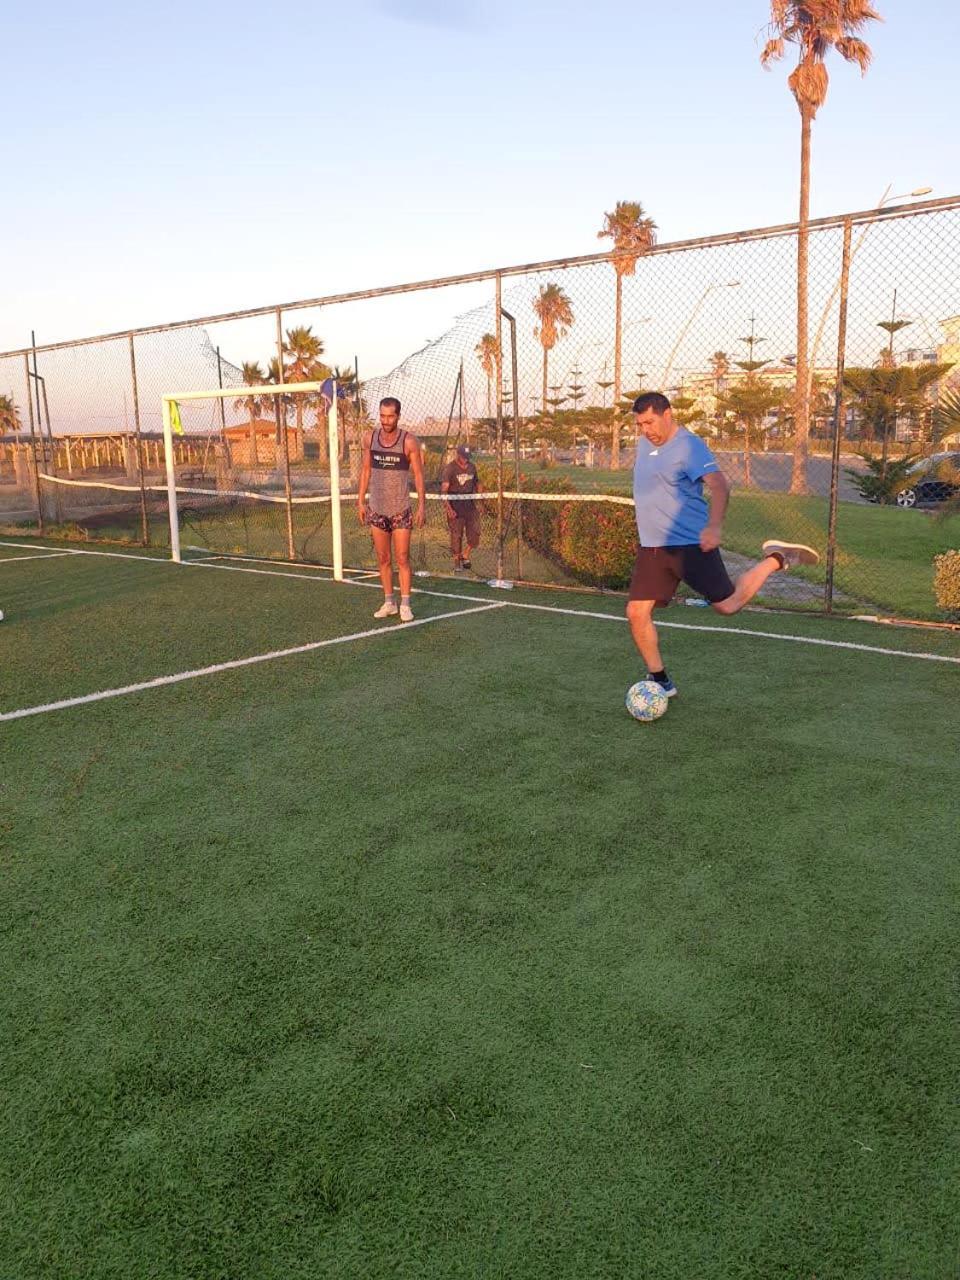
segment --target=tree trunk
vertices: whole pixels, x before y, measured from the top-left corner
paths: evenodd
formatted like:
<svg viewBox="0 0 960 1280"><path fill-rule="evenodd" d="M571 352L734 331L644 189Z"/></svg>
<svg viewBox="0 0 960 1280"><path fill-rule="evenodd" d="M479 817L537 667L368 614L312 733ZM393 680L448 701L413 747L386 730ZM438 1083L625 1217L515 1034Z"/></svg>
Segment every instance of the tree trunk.
<svg viewBox="0 0 960 1280"><path fill-rule="evenodd" d="M807 476L810 389L809 384L808 335L808 261L809 239L810 140L812 116L809 108L801 106L800 206L797 245L797 342L794 408L795 437L790 490L792 494L808 493Z"/></svg>
<svg viewBox="0 0 960 1280"><path fill-rule="evenodd" d="M614 388L614 403L611 442L611 469L618 469L620 464L620 434L619 407L622 391L622 277L618 270L616 276L615 311Z"/></svg>
<svg viewBox="0 0 960 1280"><path fill-rule="evenodd" d="M545 462L547 459L547 444L545 436L545 430L547 410L548 370L548 348L544 345L543 352L542 385L542 421L544 425L544 433L541 437L541 459Z"/></svg>
<svg viewBox="0 0 960 1280"><path fill-rule="evenodd" d="M489 420L492 416L492 376L488 372L487 377L487 395L486 399L487 413L487 417Z"/></svg>
<svg viewBox="0 0 960 1280"><path fill-rule="evenodd" d="M745 421L744 426L745 437L744 450L744 483L748 488L752 486L751 465L750 440L750 427L749 422Z"/></svg>

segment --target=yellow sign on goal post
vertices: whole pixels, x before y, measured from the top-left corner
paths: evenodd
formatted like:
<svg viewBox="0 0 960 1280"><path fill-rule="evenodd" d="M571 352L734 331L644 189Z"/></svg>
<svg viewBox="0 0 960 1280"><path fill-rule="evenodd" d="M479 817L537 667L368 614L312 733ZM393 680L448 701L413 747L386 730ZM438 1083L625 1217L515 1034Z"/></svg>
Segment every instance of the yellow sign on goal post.
<svg viewBox="0 0 960 1280"><path fill-rule="evenodd" d="M173 444L174 413L182 434L182 425L180 421L179 408L174 397L164 396L162 403L162 413L163 435L166 469L169 523L170 527L171 559L177 563L181 563L181 556L176 489L176 474Z"/></svg>

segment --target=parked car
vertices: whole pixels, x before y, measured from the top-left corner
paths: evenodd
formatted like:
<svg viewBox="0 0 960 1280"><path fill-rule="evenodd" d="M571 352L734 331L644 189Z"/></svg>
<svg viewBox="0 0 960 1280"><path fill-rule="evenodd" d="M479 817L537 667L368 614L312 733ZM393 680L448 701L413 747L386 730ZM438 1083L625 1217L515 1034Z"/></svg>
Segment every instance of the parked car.
<svg viewBox="0 0 960 1280"><path fill-rule="evenodd" d="M913 478L896 495L897 505L904 508L924 507L939 505L960 494L960 452L942 452L919 461L909 470Z"/></svg>

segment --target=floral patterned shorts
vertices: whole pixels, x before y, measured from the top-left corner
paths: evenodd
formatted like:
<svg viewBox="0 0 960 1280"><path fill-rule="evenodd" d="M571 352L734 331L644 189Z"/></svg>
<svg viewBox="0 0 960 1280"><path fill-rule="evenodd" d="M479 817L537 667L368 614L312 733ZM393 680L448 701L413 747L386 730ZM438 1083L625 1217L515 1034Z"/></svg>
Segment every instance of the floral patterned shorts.
<svg viewBox="0 0 960 1280"><path fill-rule="evenodd" d="M373 511L370 507L367 507L365 518L368 525L387 533L391 533L396 530L412 530L413 524L412 508L408 507L398 514L392 515L382 515Z"/></svg>

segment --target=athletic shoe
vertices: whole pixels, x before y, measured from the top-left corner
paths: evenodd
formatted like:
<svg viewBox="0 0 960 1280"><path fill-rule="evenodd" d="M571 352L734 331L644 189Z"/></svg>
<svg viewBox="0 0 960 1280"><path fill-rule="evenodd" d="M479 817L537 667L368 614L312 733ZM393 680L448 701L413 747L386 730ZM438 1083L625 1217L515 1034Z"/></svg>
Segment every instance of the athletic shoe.
<svg viewBox="0 0 960 1280"><path fill-rule="evenodd" d="M793 543L780 540L768 540L762 543L762 550L765 556L773 555L779 557L782 561L782 570L788 570L802 564L811 565L817 564L820 559L819 553L811 547L804 544Z"/></svg>
<svg viewBox="0 0 960 1280"><path fill-rule="evenodd" d="M399 610L400 621L405 623L413 621L414 617L413 611L409 605L401 603Z"/></svg>
<svg viewBox="0 0 960 1280"><path fill-rule="evenodd" d="M472 568L472 563L470 559L464 558L462 561L462 567L468 570Z"/></svg>
<svg viewBox="0 0 960 1280"><path fill-rule="evenodd" d="M397 615L399 609L394 601L385 601L377 611L372 615L376 619L384 619L388 617Z"/></svg>
<svg viewBox="0 0 960 1280"><path fill-rule="evenodd" d="M668 699L678 694L678 690L673 681L669 677L662 680L658 680L648 673L644 679L658 684Z"/></svg>
<svg viewBox="0 0 960 1280"><path fill-rule="evenodd" d="M463 566L462 563L459 559L455 559L454 561L453 570L455 574L461 572Z"/></svg>

